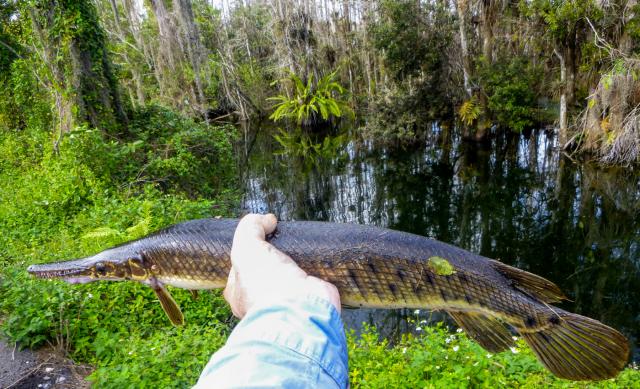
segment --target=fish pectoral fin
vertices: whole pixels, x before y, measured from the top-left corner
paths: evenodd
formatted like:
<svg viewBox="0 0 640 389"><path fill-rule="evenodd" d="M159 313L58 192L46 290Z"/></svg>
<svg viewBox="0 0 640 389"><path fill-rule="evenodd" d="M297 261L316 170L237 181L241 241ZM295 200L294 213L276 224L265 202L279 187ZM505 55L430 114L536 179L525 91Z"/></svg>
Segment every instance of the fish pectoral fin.
<svg viewBox="0 0 640 389"><path fill-rule="evenodd" d="M493 268L513 282L513 286L522 292L545 302L550 303L559 302L568 299L558 286L552 282L544 278L528 272L505 264L495 260L489 260Z"/></svg>
<svg viewBox="0 0 640 389"><path fill-rule="evenodd" d="M162 285L156 282L157 283L152 283L152 288L158 298L163 309L172 323L177 326L184 325L184 317L179 307L171 295L166 288Z"/></svg>
<svg viewBox="0 0 640 389"><path fill-rule="evenodd" d="M629 347L627 339L617 331L595 320L575 314L565 312L550 318L548 323L538 329L526 328L521 329L520 333L533 350L540 362L558 377L573 380L601 380L615 377L627 364L629 353Z"/></svg>
<svg viewBox="0 0 640 389"><path fill-rule="evenodd" d="M497 319L475 312L457 312L448 312L458 325L466 332L468 336L474 340L489 352L496 353L503 351L515 345L512 336L507 329L504 324Z"/></svg>

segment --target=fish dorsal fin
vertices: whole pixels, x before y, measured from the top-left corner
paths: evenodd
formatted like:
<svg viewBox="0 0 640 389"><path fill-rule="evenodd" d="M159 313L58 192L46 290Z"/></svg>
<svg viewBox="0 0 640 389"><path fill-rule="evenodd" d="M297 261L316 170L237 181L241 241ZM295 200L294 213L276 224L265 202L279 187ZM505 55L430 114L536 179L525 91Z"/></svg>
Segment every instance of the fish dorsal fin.
<svg viewBox="0 0 640 389"><path fill-rule="evenodd" d="M542 301L549 303L559 302L568 299L558 286L546 279L528 272L505 264L495 260L490 260L492 267L497 271L513 282L513 286L519 290Z"/></svg>
<svg viewBox="0 0 640 389"><path fill-rule="evenodd" d="M466 332L468 336L474 340L489 352L496 353L503 351L511 347L515 344L511 334L499 320L476 312L461 312L448 312L458 325Z"/></svg>
<svg viewBox="0 0 640 389"><path fill-rule="evenodd" d="M160 302L163 309L172 323L177 326L184 325L184 317L179 307L171 295L168 291L163 285L156 281L151 284L152 288L157 296Z"/></svg>

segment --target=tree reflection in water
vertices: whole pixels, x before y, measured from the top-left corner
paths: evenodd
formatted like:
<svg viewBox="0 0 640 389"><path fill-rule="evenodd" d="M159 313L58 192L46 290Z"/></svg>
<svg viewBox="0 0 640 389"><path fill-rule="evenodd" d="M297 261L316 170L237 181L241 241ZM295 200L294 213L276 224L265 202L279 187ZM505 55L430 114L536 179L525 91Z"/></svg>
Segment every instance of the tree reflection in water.
<svg viewBox="0 0 640 389"><path fill-rule="evenodd" d="M486 145L468 144L443 126L434 125L424 144L409 149L377 146L369 142L349 141L338 155L325 159L315 156L311 164L305 158L274 154L280 147L268 134L258 135L242 173L246 188L244 207L249 211L274 213L282 220L318 220L376 225L432 237L541 275L557 283L570 298L562 307L595 318L623 331L633 343L635 359L639 359L640 312L640 175L624 169L601 169L587 163L576 164L559 153L553 136L543 130L523 135L510 134L495 136ZM366 321L376 325L384 335L391 337L409 329L405 317L413 315L413 311L354 310L344 313L348 325L359 329L358 323Z"/></svg>

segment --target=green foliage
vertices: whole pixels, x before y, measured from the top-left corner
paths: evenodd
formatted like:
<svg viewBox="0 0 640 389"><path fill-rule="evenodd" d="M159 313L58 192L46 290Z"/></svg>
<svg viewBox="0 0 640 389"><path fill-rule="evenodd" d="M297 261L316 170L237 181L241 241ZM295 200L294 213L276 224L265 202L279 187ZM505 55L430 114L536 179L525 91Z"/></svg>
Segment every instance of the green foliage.
<svg viewBox="0 0 640 389"><path fill-rule="evenodd" d="M362 133L370 138L387 143L399 143L404 144L414 142L427 132L432 121L445 119L453 115L452 102L458 101L462 90L458 81L450 77L452 73L448 68L447 58L443 53L448 53L454 44L455 25L453 15L443 2L390 1L386 0L379 3L379 16L369 26L369 33L373 45L383 60L384 65L382 74L392 80L377 88L382 92L367 101L367 108L370 113Z"/></svg>
<svg viewBox="0 0 640 389"><path fill-rule="evenodd" d="M15 245L30 247L43 243L47 231L78 217L87 217L86 213L93 208L109 208L115 203L126 203L131 196L138 196L162 199L165 193L172 193L177 199L154 202L154 210L179 199L216 195L225 198L234 196L228 188L234 188L237 176L232 151L232 142L235 137L235 130L229 126L217 127L204 126L160 108L152 107L138 113L132 123L132 138L124 141L106 140L100 132L82 127L64 137L58 155L53 151L48 134L39 131L7 132L0 137L0 200L0 228L4 231L2 248L9 248ZM84 228L69 232L78 237L106 224L87 223ZM127 228L141 222L124 216L122 220Z"/></svg>
<svg viewBox="0 0 640 389"><path fill-rule="evenodd" d="M524 60L511 58L507 61L490 64L482 62L478 70L478 76L488 100L487 106L497 125L518 132L535 124L539 115L539 110L537 104L537 81L540 77L539 70Z"/></svg>
<svg viewBox="0 0 640 389"><path fill-rule="evenodd" d="M469 100L465 101L460 107L458 111L458 115L465 125L469 126L479 117L482 112L482 109L476 96L472 96Z"/></svg>
<svg viewBox="0 0 640 389"><path fill-rule="evenodd" d="M279 134L274 135L274 139L283 147L283 154L301 157L316 161L320 158L328 159L336 156L340 150L344 147L346 139L344 135L339 135L335 136L327 135L323 136L319 141L314 140L311 136L298 129L292 133L279 129Z"/></svg>
<svg viewBox="0 0 640 389"><path fill-rule="evenodd" d="M520 339L514 349L497 354L491 354L472 341L463 333L451 333L441 323L435 326L417 325L419 335L405 335L399 343L391 346L386 339L380 340L374 328L366 327L360 337L356 337L353 332L348 335L349 353L350 383L353 388L382 388L386 387L403 388L477 388L511 387L524 388L627 388L640 386L640 372L631 368L624 370L616 379L587 384L557 379L542 367L528 347Z"/></svg>
<svg viewBox="0 0 640 389"><path fill-rule="evenodd" d="M194 198L200 196L212 196L235 184L236 176L236 167L233 155L233 142L237 137L237 130L231 125L211 126L200 123L169 110L158 106L148 106L135 111L129 125L128 136L121 140L106 140L101 133L85 127L77 129L66 136L62 145L62 153L76 156L101 177L108 178L118 185L138 190L146 184L151 183L164 191L172 193L182 193Z"/></svg>
<svg viewBox="0 0 640 389"><path fill-rule="evenodd" d="M321 78L318 82L314 84L313 75L309 76L305 84L297 75L291 73L289 77L278 81L279 84L293 83L293 96L280 95L267 99L276 102L274 111L269 118L276 122L283 119L293 119L299 124L317 124L321 121L326 122L334 118L339 118L352 112L345 97L346 90L335 80L336 70Z"/></svg>
<svg viewBox="0 0 640 389"><path fill-rule="evenodd" d="M625 27L625 32L628 33L631 38L637 42L640 41L640 4L636 3L635 5L631 6L629 14L632 16ZM634 48L634 53L639 55L640 51L640 46L636 45Z"/></svg>
<svg viewBox="0 0 640 389"><path fill-rule="evenodd" d="M385 0L380 2L380 8L381 18L372 25L369 32L372 36L376 49L384 52L384 60L386 65L395 79L401 81L425 71L429 77L440 77L436 72L440 69L443 60L442 53L452 44L453 32L453 25L451 16L442 4L422 3L409 0L397 1Z"/></svg>
<svg viewBox="0 0 640 389"><path fill-rule="evenodd" d="M586 26L586 17L595 22L602 17L602 10L594 0L566 0L562 1L552 0L537 0L530 2L521 2L520 7L525 14L540 16L546 25L546 32L559 41L559 42L576 44L570 40L576 40L576 33Z"/></svg>
<svg viewBox="0 0 640 389"><path fill-rule="evenodd" d="M168 328L163 331L157 331L147 337L132 336L115 339L110 339L111 333L103 336L106 347L100 352L108 357L88 379L96 386L102 388L144 387L177 388L190 387L194 385L212 353L224 344L228 335L228 327L219 321L218 324L208 325L187 323L183 328Z"/></svg>
<svg viewBox="0 0 640 389"><path fill-rule="evenodd" d="M1 132L0 139L0 311L2 334L24 347L35 347L50 343L70 353L75 360L98 366L91 378L97 385L105 387L140 386L187 386L195 382L209 355L224 342L230 330L230 312L220 293L203 293L194 301L188 291L177 289L171 291L184 312L187 325L177 330L168 321L150 288L133 282L72 285L57 281L48 282L31 277L24 271L29 264L82 257L186 219L230 215L238 200L236 192L219 186L222 182L210 184L218 193L215 199L203 199L201 190L192 192L178 185L169 188L149 182L139 184L135 190L121 184L136 178L132 175L150 161L166 159L172 152L164 146L177 139L183 142L182 158L194 162L197 169L206 170L207 153L199 154L195 143L207 145L220 161L219 166L207 166L214 174L234 175L230 144L234 132L229 128L215 128L198 125L171 112L152 107L136 115L134 138L121 142L104 140L99 132L81 128L67 135L56 155L46 132L37 131ZM155 174L167 175L173 169L161 165ZM166 143L162 148L146 145L161 140ZM140 151L151 158L139 160L135 158ZM224 181L232 189L234 181ZM194 130L198 137L189 138ZM170 197L163 189L172 191ZM203 132L213 139L205 139ZM197 194L199 199L188 199Z"/></svg>

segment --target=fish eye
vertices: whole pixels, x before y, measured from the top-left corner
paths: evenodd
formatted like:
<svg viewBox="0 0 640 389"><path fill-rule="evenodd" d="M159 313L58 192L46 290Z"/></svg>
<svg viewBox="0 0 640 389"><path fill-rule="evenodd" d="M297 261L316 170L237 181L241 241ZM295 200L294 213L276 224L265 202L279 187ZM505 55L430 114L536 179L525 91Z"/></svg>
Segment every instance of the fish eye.
<svg viewBox="0 0 640 389"><path fill-rule="evenodd" d="M97 262L99 263L96 263L95 268L96 272L103 275L105 274L107 269L106 268L105 264L101 262Z"/></svg>

